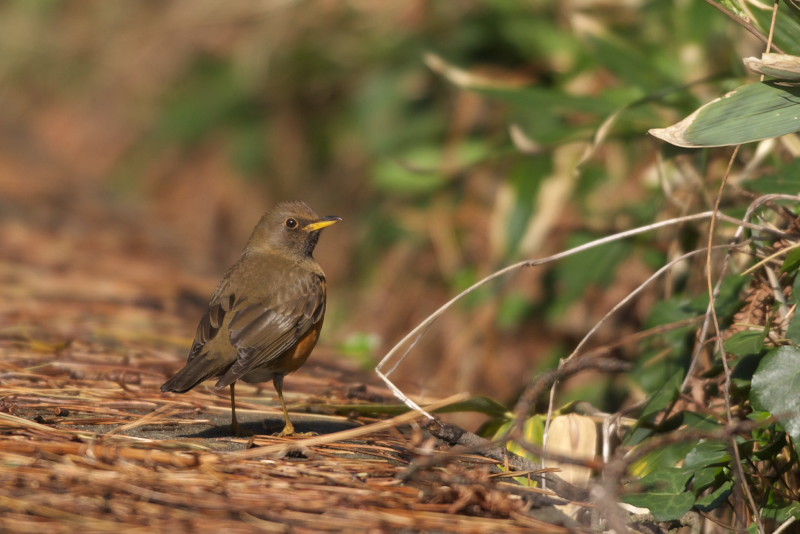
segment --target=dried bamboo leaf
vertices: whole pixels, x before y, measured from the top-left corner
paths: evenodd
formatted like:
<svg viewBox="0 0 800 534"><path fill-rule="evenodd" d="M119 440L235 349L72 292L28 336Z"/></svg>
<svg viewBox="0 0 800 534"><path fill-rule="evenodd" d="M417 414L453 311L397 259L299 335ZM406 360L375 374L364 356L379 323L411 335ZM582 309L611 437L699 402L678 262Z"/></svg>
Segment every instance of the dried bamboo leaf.
<svg viewBox="0 0 800 534"><path fill-rule="evenodd" d="M792 55L773 53L763 53L761 58L749 57L743 59L745 66L752 71L756 73L774 77L783 80L800 80L800 57Z"/></svg>

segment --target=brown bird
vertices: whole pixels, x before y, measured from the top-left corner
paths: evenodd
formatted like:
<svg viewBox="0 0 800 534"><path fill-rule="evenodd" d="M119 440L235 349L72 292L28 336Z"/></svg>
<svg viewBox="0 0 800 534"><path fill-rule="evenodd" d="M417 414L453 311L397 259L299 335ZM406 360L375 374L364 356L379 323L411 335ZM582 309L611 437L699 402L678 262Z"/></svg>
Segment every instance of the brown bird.
<svg viewBox="0 0 800 534"><path fill-rule="evenodd" d="M319 217L303 202L288 202L280 204L263 216L254 229L239 259L225 274L212 295L208 310L200 321L185 367L161 386L161 391L183 393L210 378L218 378L215 388L230 386L233 432L239 435L240 429L235 412L235 382L240 379L250 383L272 380L281 403L286 424L280 435L293 435L294 431L282 393L284 376L298 369L304 364L318 340L324 317L326 302L326 281L323 271L312 255L322 229L341 220L338 216Z"/></svg>

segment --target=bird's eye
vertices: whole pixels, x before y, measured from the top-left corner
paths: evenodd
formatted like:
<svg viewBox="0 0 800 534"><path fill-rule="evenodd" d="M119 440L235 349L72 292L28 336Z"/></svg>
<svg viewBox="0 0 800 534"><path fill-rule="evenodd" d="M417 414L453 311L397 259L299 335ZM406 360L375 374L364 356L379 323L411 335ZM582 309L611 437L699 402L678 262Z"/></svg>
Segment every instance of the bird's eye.
<svg viewBox="0 0 800 534"><path fill-rule="evenodd" d="M293 218L288 218L285 222L286 227L290 229L294 229L298 226L298 222Z"/></svg>

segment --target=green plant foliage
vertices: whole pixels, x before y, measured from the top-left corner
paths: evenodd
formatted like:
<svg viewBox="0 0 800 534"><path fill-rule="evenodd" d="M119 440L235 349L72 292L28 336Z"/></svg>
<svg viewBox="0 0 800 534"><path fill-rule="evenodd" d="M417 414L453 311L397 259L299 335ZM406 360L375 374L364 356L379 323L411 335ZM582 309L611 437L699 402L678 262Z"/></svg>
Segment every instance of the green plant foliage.
<svg viewBox="0 0 800 534"><path fill-rule="evenodd" d="M794 248L788 252L784 260L781 271L785 272L796 272L800 266L800 247Z"/></svg>
<svg viewBox="0 0 800 534"><path fill-rule="evenodd" d="M792 283L792 293L793 295L792 300L796 303L800 303L800 276L795 276L795 277Z"/></svg>
<svg viewBox="0 0 800 534"><path fill-rule="evenodd" d="M743 86L724 96L707 104L679 123L664 129L654 129L649 132L655 136L681 147L711 147L735 145L780 136L800 130L800 87L781 82L763 82Z"/></svg>
<svg viewBox="0 0 800 534"><path fill-rule="evenodd" d="M608 286L614 280L617 266L634 250L630 243L622 241L617 241L599 247L595 247L583 252L565 258L555 273L555 282L559 288L559 298L554 302L549 311L549 315L553 318L557 318L572 303L586 296L590 289L596 286L603 287ZM587 234L576 234L570 237L568 248L575 247L590 241L594 237Z"/></svg>
<svg viewBox="0 0 800 534"><path fill-rule="evenodd" d="M377 334L369 332L354 332L345 339L338 347L339 351L344 355L357 361L361 367L366 369L374 367L376 360L376 354L381 342L380 338Z"/></svg>
<svg viewBox="0 0 800 534"><path fill-rule="evenodd" d="M712 430L720 426L718 421L712 417L703 415L688 411L684 411L666 421L658 428L653 428L642 421L634 427L627 437L628 444L633 445L643 442L647 439L661 433L677 430L678 428L698 430ZM686 441L672 444L661 447L645 455L631 466L631 473L637 476L644 476L658 469L675 467L686 458L687 454L696 446L696 442Z"/></svg>
<svg viewBox="0 0 800 534"><path fill-rule="evenodd" d="M800 442L800 392L800 350L794 347L785 346L773 350L764 357L752 379L750 399L756 409L764 410L779 418L787 432L792 438L796 448Z"/></svg>
<svg viewBox="0 0 800 534"><path fill-rule="evenodd" d="M792 318L787 329L787 335L791 342L796 345L800 344L800 315L795 314Z"/></svg>
<svg viewBox="0 0 800 534"><path fill-rule="evenodd" d="M800 18L796 7L790 2L781 2L779 5L779 15L776 19L774 38L774 42L786 52L791 54L800 55L800 43L798 43L797 36L800 35ZM772 22L772 9L770 5L765 4L757 5L753 3L748 3L751 9L747 10L754 16L756 22L761 29L764 35L767 35ZM744 0L732 0L735 5Z"/></svg>
<svg viewBox="0 0 800 534"><path fill-rule="evenodd" d="M668 404L677 393L677 389L685 374L687 353L690 349L694 328L690 325L682 328L675 328L668 330L661 335L643 344L641 353L631 377L648 395L648 402L644 410L645 417L640 418L645 421ZM658 302L653 308L645 326L653 329L659 325L666 325L697 317L688 300L682 297Z"/></svg>
<svg viewBox="0 0 800 534"><path fill-rule="evenodd" d="M622 501L640 507L648 508L658 520L665 521L676 520L680 518L691 509L695 502L695 496L690 492L686 491L686 487L692 475L679 468L661 468L640 479L636 484L644 486L646 491L638 493L631 493L622 495Z"/></svg>
<svg viewBox="0 0 800 534"><path fill-rule="evenodd" d="M267 166L267 159L264 148L266 133L262 125L255 121L251 123L242 125L233 132L230 149L233 162L236 168L240 170L245 176L251 177L258 176Z"/></svg>
<svg viewBox="0 0 800 534"><path fill-rule="evenodd" d="M218 58L210 56L200 56L188 72L184 81L167 99L161 118L161 124L158 129L167 140L180 142L189 145L196 143L216 129L250 122L249 117L255 118L250 111L253 107L241 82L230 64Z"/></svg>
<svg viewBox="0 0 800 534"><path fill-rule="evenodd" d="M536 24L514 9L514 23L494 21L493 31L514 31L515 54L546 49L548 59L564 62L549 77L531 85L504 84L469 68L476 60L450 49L439 64L428 62L432 69L457 87L479 97L502 111L498 120L518 127L535 147L511 165L515 171L502 174L512 195L504 236L505 258L516 257L520 243L537 215L536 210L548 178L557 167L555 155L564 144L591 139L604 119L620 111L602 144L607 147L627 138L636 140L644 130L670 117L686 116L699 107L693 82L704 80L703 92L733 93L701 108L681 130L678 146L724 145L774 137L800 130L794 117L800 109L799 89L778 82L752 83L743 74L741 60L722 52L705 58L715 68L703 78L685 72L662 44L668 40L681 43L684 52L694 46L709 48L726 34L723 18L705 2L690 2L679 6L647 5L647 15L671 20L669 31L642 21L641 31L653 40L617 23L583 36L579 47L564 33L542 23L542 33L517 31ZM737 414L751 410L749 394L778 334L768 323L724 337L724 350L733 370L731 391L721 391L723 367L717 351L702 352L711 364L702 371L714 409L705 414L687 411L680 402L681 389L695 346L699 322L710 304L703 275L705 265L697 261L684 276L673 277L669 298L655 298L643 326L661 331L641 343L635 355L636 369L626 378L644 401L637 411L638 421L624 437L624 447L648 446L650 441L673 432L719 429L725 414L717 412L721 395L727 395ZM625 497L626 502L650 508L660 520L677 520L693 508L709 512L725 509L734 490L733 467L728 443L707 439L676 442L653 451L631 466L630 474L646 477L634 483L640 492ZM632 258L643 259L657 269L668 255L645 236L634 245L620 242L561 260L547 275L547 294L539 308L547 312L548 324L555 324L596 291L618 282L619 267ZM741 184L752 192L797 194L798 163L785 156L769 160ZM593 195L613 181L604 165L588 160L579 170L573 193L575 205L606 222ZM727 328L741 309L753 276L728 275L714 304L720 328ZM735 438L744 461L768 461L785 448L786 439L779 429ZM650 198L614 212L615 217L624 212L630 224L644 224L662 215L663 205ZM521 297L500 306L503 328L512 329L538 310ZM577 78L601 70L617 82L589 96L572 92L567 86ZM790 53L796 45L795 17L782 4L776 37ZM589 241L602 233L579 226L564 234L561 249ZM690 160L699 177L720 163L713 152L704 152ZM705 236L689 229L673 240L684 250L706 245ZM493 297L483 291L468 298L472 307L486 305ZM783 270L793 276L800 264L793 252L788 255ZM743 215L745 206L732 200L723 210L728 214ZM790 339L800 339L800 321L792 321L787 332ZM757 25L763 28L769 11L747 5L756 12ZM642 147L634 142L620 150L631 158ZM538 444L538 419L531 419L530 439ZM584 389L577 388L560 398L587 398ZM759 248L772 246L771 238L755 234ZM499 425L496 420L491 428L498 436L512 424ZM481 270L469 270L471 282Z"/></svg>
<svg viewBox="0 0 800 534"><path fill-rule="evenodd" d="M698 315L698 310L693 306L688 298L684 296L674 298L660 301L655 304L651 310L645 324L646 328L653 328L660 325L666 325L690 319ZM681 341L687 331L679 329L677 333L667 334L668 337L662 337L661 340L670 339L673 343Z"/></svg>
<svg viewBox="0 0 800 534"><path fill-rule="evenodd" d="M484 414L494 418L507 418L509 413L507 407L495 400L485 396L476 396L464 401L454 403L436 410L437 413L475 412Z"/></svg>
<svg viewBox="0 0 800 534"><path fill-rule="evenodd" d="M433 413L456 413L471 412L483 414L494 418L506 420L508 416L508 409L493 399L483 396L477 396L436 409ZM326 404L323 410L329 410L339 414L357 413L364 415L382 415L393 416L408 412L410 408L404 404L366 404ZM322 408L318 404L308 405L318 411Z"/></svg>
<svg viewBox="0 0 800 534"><path fill-rule="evenodd" d="M694 505L695 508L705 511L710 511L718 508L726 503L732 492L733 486L733 481L726 481L713 491L697 499Z"/></svg>
<svg viewBox="0 0 800 534"><path fill-rule="evenodd" d="M734 365L731 374L731 378L733 385L737 387L741 391L745 391L749 388L753 374L760 362L763 352L763 347L758 353L750 353L738 358L731 358L729 365Z"/></svg>
<svg viewBox="0 0 800 534"><path fill-rule="evenodd" d="M724 348L726 352L739 356L744 356L758 353L763 349L765 340L768 333L767 331L751 331L741 331L736 333L724 342Z"/></svg>
<svg viewBox="0 0 800 534"><path fill-rule="evenodd" d="M523 318L531 312L532 306L530 300L523 296L516 294L509 294L502 300L497 316L497 323L501 328L510 329L521 323Z"/></svg>
<svg viewBox="0 0 800 534"><path fill-rule="evenodd" d="M793 195L800 191L800 160L794 160L781 167L776 171L760 177L756 180L747 181L744 185L748 190L764 194L786 194Z"/></svg>
<svg viewBox="0 0 800 534"><path fill-rule="evenodd" d="M488 304L497 298L497 289L496 285L490 285L488 286L480 286L462 298L458 303L465 309L472 310ZM451 282L451 290L455 293L459 293L474 285L480 279L477 272L472 268L467 267L454 273Z"/></svg>
<svg viewBox="0 0 800 534"><path fill-rule="evenodd" d="M679 373L675 373L654 392L649 397L649 399L644 408L640 417L640 421L649 421L655 415L663 411L669 405L674 402L677 397L683 379L683 375Z"/></svg>
<svg viewBox="0 0 800 534"><path fill-rule="evenodd" d="M446 164L455 169L472 166L486 157L490 151L487 146L481 142L460 143L452 154L447 154L448 160L439 146L424 146L416 147L399 155L393 160L388 160L380 164L375 170L374 179L377 186L385 191L401 194L415 194L419 195L430 194L438 190L447 183L444 173Z"/></svg>
<svg viewBox="0 0 800 534"><path fill-rule="evenodd" d="M742 290L751 280L751 276L744 276L737 274L726 277L723 281L719 293L715 301L715 308L718 318L722 324L726 325L731 316L739 310L742 304L741 295ZM691 300L691 307L699 313L705 313L709 304L709 296L707 292L703 292L698 296Z"/></svg>
<svg viewBox="0 0 800 534"><path fill-rule="evenodd" d="M615 204L614 186L631 184L611 173L610 154L643 168L642 132L655 125L690 115L670 140L680 146L721 146L775 137L799 130L800 89L777 80L752 84L732 46L720 47L730 29L724 17L706 2L648 3L635 28L609 15L609 22L577 36L537 20L552 15L553 4L538 4L527 12L518 5L498 1L483 25L470 18L469 37L425 60L428 66L456 89L477 97L497 125L515 125L525 138L513 137L519 158L502 153L510 140L494 137L490 156L477 160L480 169L500 168L503 224L493 227L502 252L497 262L517 257L529 229L539 222L537 208L546 203L550 176L563 171L563 149L596 138L599 151L573 171L568 211L579 206L582 218L573 225L553 227L560 251L631 225L708 208L729 152L701 151L689 156L670 147L661 147L668 164L658 167L659 186L633 202ZM710 342L715 333L700 341L697 367L681 389L696 348L698 328L709 306L705 258L674 270L663 294L650 294L646 314L624 324L655 330L631 352L636 369L615 385L629 401L635 399L637 421L623 437L623 447L649 447L653 440L678 432L717 432L730 415L721 406L730 405L733 414L749 414L766 426L735 436L735 444L709 439L680 440L649 452L631 466L628 474L642 478L632 483L624 501L651 509L659 520L674 521L693 509L724 515L734 494L735 480L731 446L736 446L747 473L756 473L751 490L774 509L776 521L791 512L784 495L796 494L794 488L770 488L762 482L773 469L790 480L796 469L796 452L783 466L775 459L786 456L789 439L780 426L767 422L777 409L793 408L779 403L778 397L792 398L792 365L772 393L763 382L773 360L774 344L800 340L800 319L777 325L768 323L778 306L768 301L763 323L742 319L744 303L755 295L761 279L730 269L713 304L728 365L733 370L728 390L721 356ZM639 260L655 270L674 253L706 246L706 230L697 225L671 234L668 242L644 235L633 242L619 242L570 257L550 266L539 302L521 295L505 299L502 284L486 287L467 298L469 312L500 299L498 322L506 332L545 312L548 325L559 325L577 309L586 313L586 300L620 281L620 266ZM797 194L800 169L791 149L763 158L736 184L755 193ZM490 36L494 47L509 52L499 64L507 67L533 61L537 69L528 84L494 77L482 70ZM788 53L797 53L798 18L789 3L781 3L775 40ZM743 18L752 10L755 25L767 34L770 10L732 0L725 4ZM470 187L447 182L416 191L420 197L454 193L456 198ZM743 217L748 203L726 191L722 199L724 213ZM754 256L763 257L776 245L771 236L752 231ZM487 262L486 269L461 267L455 287L463 287L497 265ZM484 426L489 435L500 437L512 426L505 413ZM703 69L684 70L684 53L704 49ZM676 183L690 175L703 195L681 191L691 199L672 193ZM525 421L530 442L541 443L542 414ZM797 253L787 253L782 284L800 269ZM586 400L588 387L576 386L559 397ZM771 201L785 207L788 221L796 210L796 201ZM731 93L702 107L699 95ZM738 165L753 157L755 146L739 151ZM770 220L771 209L761 209L751 220ZM613 115L616 120L598 135L600 124ZM579 82L588 77L598 85L590 89ZM735 320L739 331L732 335L726 330ZM664 43L676 42L680 57ZM795 76L789 68L770 73ZM601 72L612 81L606 85L596 75ZM669 210L664 196L681 209ZM476 139L473 129L461 141ZM686 410L691 397L699 406ZM711 271L718 273L718 255ZM680 161L678 172L668 165ZM800 298L797 283L792 299Z"/></svg>
<svg viewBox="0 0 800 534"><path fill-rule="evenodd" d="M709 210L718 200L724 214L741 217L758 194L800 192L800 160L794 136L739 149L724 189L719 190L731 150L683 150L646 136L648 129L690 116L677 144L705 146L745 142L797 131L800 89L782 79L758 83L737 53L756 54L748 29L768 35L773 4L726 0L721 3L749 25L744 30L708 2L585 2L478 0L471 2L394 3L338 2L311 10L308 3L278 2L265 11L187 1L167 12L147 3L75 3L65 10L54 2L13 2L0 7L1 29L0 69L11 89L4 92L9 147L0 162L44 158L42 167L72 172L63 203L103 196L77 187L84 182L100 184L104 175L124 177L128 193L154 197L155 206L142 211L157 224L208 216L214 223L208 241L226 245L232 219L274 200L297 197L344 216L349 230L336 235L342 250L329 253L332 298L339 352L367 369L374 365L381 337L397 340L429 312L491 272L524 258L540 258L633 227ZM633 362L633 371L612 376L587 373L558 383L555 404L574 399L627 419L620 449L651 450L630 467L632 501L652 509L660 519L675 520L694 506L729 524L736 469L728 443L705 439L679 440L653 450L650 444L679 432L712 433L744 416L760 425L735 437L750 487L765 520L782 521L798 513L798 420L798 351L780 344L800 345L800 313L784 313L800 302L800 255L789 240L747 229L748 245L733 254L715 307L719 329L697 338L709 302L706 258L698 255L657 279L603 325L579 357L600 354ZM704 219L648 232L486 284L459 301L414 350L429 350L424 366L398 366L396 384L444 394L457 382L477 396L439 411L471 413L483 436L504 438L513 423L508 407L534 374L553 369L603 314L672 257L707 246L709 225ZM787 54L800 55L800 13L795 2L780 2L774 41ZM772 198L755 212L749 221L796 233L797 201ZM336 406L310 405L308 409L390 416L408 411L406 405L354 404ZM781 250L784 272L741 276L744 267ZM791 58L760 58L765 73L795 79ZM541 446L545 416L534 412L524 422L525 439ZM155 57L146 52L158 26L151 22L170 13L173 18ZM731 242L734 226L719 219L713 244ZM469 372L453 381L452 370L464 364L464 345L469 345ZM722 339L732 382L729 390L716 340ZM712 286L721 272L723 252L711 259ZM100 35L94 46L114 53L91 53L85 45ZM16 114L36 118L18 129ZM754 287L773 299L756 303ZM536 461L518 442L510 449ZM111 106L118 93L133 98ZM251 180L245 185L230 182L237 176ZM205 260L218 261L216 246ZM93 29L114 20L101 34ZM764 311L762 319L743 312Z"/></svg>
<svg viewBox="0 0 800 534"><path fill-rule="evenodd" d="M403 151L427 142L439 147L439 141L444 133L445 117L442 109L432 106L409 97L407 88L410 84L417 83L419 64L418 54L402 62L389 65L375 65L373 70L368 73L353 99L351 116L347 118L353 121L359 132L359 141L364 143L372 152L389 158L397 156Z"/></svg>
<svg viewBox="0 0 800 534"><path fill-rule="evenodd" d="M730 461L730 457L726 444L717 441L700 440L690 451L686 456L685 461L683 466L686 471L692 472L704 467L723 465Z"/></svg>
<svg viewBox="0 0 800 534"><path fill-rule="evenodd" d="M539 446L543 444L546 419L545 415L537 414L526 419L523 425L523 439L527 442ZM514 441L508 441L506 444L507 449L511 452L521 456L533 462L541 462L541 458L531 453L522 445ZM496 440L501 440L506 438L516 423L512 418L493 428L494 431L491 437ZM515 480L522 485L531 486L535 486L536 482L532 479L528 477L515 477Z"/></svg>
<svg viewBox="0 0 800 534"><path fill-rule="evenodd" d="M784 501L773 499L774 495L770 495L771 499L762 509L762 519L770 519L779 524L784 522L790 518L800 519L800 503L795 502L787 505ZM754 526L748 529L748 532L758 532Z"/></svg>
<svg viewBox="0 0 800 534"><path fill-rule="evenodd" d="M552 159L543 155L523 158L514 161L513 166L509 171L507 178L514 194L514 203L504 228L504 243L503 258L506 262L518 259L520 255L519 248L530 221L536 215L535 211L543 178L552 172Z"/></svg>
<svg viewBox="0 0 800 534"><path fill-rule="evenodd" d="M757 429L754 433L754 438L753 443L758 445L753 452L753 456L759 460L768 461L773 459L779 455L781 451L787 444L787 438L786 433L778 428L778 425L773 424L768 427ZM769 412L753 412L758 415L750 419L764 421L770 418Z"/></svg>
<svg viewBox="0 0 800 534"><path fill-rule="evenodd" d="M713 488L718 488L727 484L730 480L726 475L727 469L727 465L713 465L709 467L693 468L686 468L684 465L684 470L692 472L693 476L691 481L691 485L696 494L701 493L709 494L706 490L710 488L713 491L717 491Z"/></svg>

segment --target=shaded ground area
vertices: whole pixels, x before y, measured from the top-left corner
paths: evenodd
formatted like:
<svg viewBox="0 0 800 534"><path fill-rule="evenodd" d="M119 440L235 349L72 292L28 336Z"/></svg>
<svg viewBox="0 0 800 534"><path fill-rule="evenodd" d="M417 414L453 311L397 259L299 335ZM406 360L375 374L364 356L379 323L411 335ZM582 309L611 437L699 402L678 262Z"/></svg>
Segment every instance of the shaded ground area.
<svg viewBox="0 0 800 534"><path fill-rule="evenodd" d="M490 460L467 455L452 457L438 467L408 473L416 458L445 454L447 449L413 425L389 425L384 430L337 442L291 448L300 438L272 437L282 426L281 412L271 383L261 389L244 384L237 388L238 416L253 437L231 436L228 392L215 392L211 382L183 395L161 394L158 386L183 363L204 288L214 281L184 279L177 271L164 278L168 265L146 255L120 256L126 248L118 243L107 245L116 251L96 250L96 261L64 261L72 247L61 238L5 220L0 228L0 238L9 253L0 265L0 532L164 532L249 532L394 531L479 532L568 531L556 524L570 521L551 506L543 506L538 493L507 482ZM357 406L393 402L391 395L378 386L372 373L359 370L322 345L307 366L286 380L286 394L298 431L326 435L377 421ZM35 234L36 248L21 246Z"/></svg>

